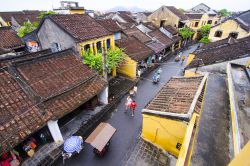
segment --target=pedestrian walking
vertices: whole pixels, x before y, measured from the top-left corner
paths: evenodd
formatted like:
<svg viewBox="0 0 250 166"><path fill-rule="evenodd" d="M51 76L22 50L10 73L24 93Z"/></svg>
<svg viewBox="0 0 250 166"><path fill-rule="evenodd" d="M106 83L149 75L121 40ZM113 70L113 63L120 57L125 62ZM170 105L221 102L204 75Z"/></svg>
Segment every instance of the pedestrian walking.
<svg viewBox="0 0 250 166"><path fill-rule="evenodd" d="M138 89L136 85L135 85L133 89L134 93L135 96L137 93L137 89Z"/></svg>
<svg viewBox="0 0 250 166"><path fill-rule="evenodd" d="M135 110L137 106L137 105L134 99L130 105L130 108L132 112L132 118L134 115Z"/></svg>
<svg viewBox="0 0 250 166"><path fill-rule="evenodd" d="M129 93L130 95L130 97L134 96L134 89L132 89L134 88L130 89Z"/></svg>
<svg viewBox="0 0 250 166"><path fill-rule="evenodd" d="M140 78L141 74L141 69L138 69L137 73L139 78Z"/></svg>
<svg viewBox="0 0 250 166"><path fill-rule="evenodd" d="M185 59L185 56L183 55L182 54L181 61L182 61L181 63L182 65Z"/></svg>
<svg viewBox="0 0 250 166"><path fill-rule="evenodd" d="M127 112L128 108L129 109L132 102L132 100L130 96L128 96L125 104L125 108L126 108L124 112Z"/></svg>

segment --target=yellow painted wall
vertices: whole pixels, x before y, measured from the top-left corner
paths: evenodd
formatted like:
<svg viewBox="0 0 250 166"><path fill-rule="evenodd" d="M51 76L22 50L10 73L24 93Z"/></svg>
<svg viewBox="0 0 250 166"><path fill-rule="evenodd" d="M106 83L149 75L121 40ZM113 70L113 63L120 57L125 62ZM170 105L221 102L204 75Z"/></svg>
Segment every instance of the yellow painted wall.
<svg viewBox="0 0 250 166"><path fill-rule="evenodd" d="M246 67L250 67L250 60L249 60L246 65Z"/></svg>
<svg viewBox="0 0 250 166"><path fill-rule="evenodd" d="M193 59L195 58L195 54L190 54L189 53L188 58L186 62L186 66L190 64Z"/></svg>
<svg viewBox="0 0 250 166"><path fill-rule="evenodd" d="M208 25L214 26L217 21L218 24L219 20L219 17L209 17L209 15L205 13L205 14L202 15L201 19L195 19L191 20L190 24L189 22L189 27L196 32L195 33L193 36L193 40L195 40L197 37L197 30L201 28L202 26L207 25L208 21L211 20L212 20L212 24L210 24ZM195 28L195 23L198 22L198 26L196 27Z"/></svg>
<svg viewBox="0 0 250 166"><path fill-rule="evenodd" d="M2 24L3 27L4 26L9 26L7 22L5 22L0 16L0 24L1 22L0 28Z"/></svg>
<svg viewBox="0 0 250 166"><path fill-rule="evenodd" d="M160 24L161 20L165 20L165 25L172 25L170 26L175 27L175 24L178 28L179 18L175 15L170 11L170 10L163 6L154 12L148 17L148 21L152 22L159 27L160 27Z"/></svg>
<svg viewBox="0 0 250 166"><path fill-rule="evenodd" d="M195 139L194 139L196 134L193 135L193 132L197 132L197 128L194 127L197 121L198 121L199 115L195 113L194 113L188 125L185 135L183 143L181 147L181 148L176 164L176 166L183 166L188 163L190 163L192 152L193 144Z"/></svg>
<svg viewBox="0 0 250 166"><path fill-rule="evenodd" d="M79 44L79 45L81 50L84 51L84 49L81 49L81 48L85 48L83 47L88 44L92 45L92 49L91 47L90 50L95 52L95 53L97 52L96 43L98 42L107 41L107 39L110 39L110 45L111 49L114 49L115 48L115 44L114 35L109 35L111 36L107 36L99 38L86 41ZM108 45L104 44L105 47Z"/></svg>
<svg viewBox="0 0 250 166"><path fill-rule="evenodd" d="M236 21L232 20L227 20L226 22L222 23L218 26L211 28L209 35L209 39L214 42L215 41L221 40L227 38L231 32L238 32L239 34L238 33L238 38L241 38L246 37L250 35L250 33L241 28ZM214 37L215 33L217 30L221 30L222 32L222 36L220 37Z"/></svg>
<svg viewBox="0 0 250 166"><path fill-rule="evenodd" d="M137 66L137 62L133 60L128 56L126 54L126 56L123 63L118 67L117 68L117 73L119 73L127 76L133 79L137 78L136 77Z"/></svg>
<svg viewBox="0 0 250 166"><path fill-rule="evenodd" d="M197 76L201 76L201 74L190 71L186 70L185 71L184 77L190 77Z"/></svg>
<svg viewBox="0 0 250 166"><path fill-rule="evenodd" d="M70 10L69 13L72 14L85 14L85 10L83 9L81 10Z"/></svg>
<svg viewBox="0 0 250 166"><path fill-rule="evenodd" d="M230 162L228 166L249 166L250 164L250 141L248 141L248 142L243 148L237 156L236 154L236 157Z"/></svg>
<svg viewBox="0 0 250 166"><path fill-rule="evenodd" d="M163 149L168 152L176 156L178 156L185 134L187 128L187 124L182 121L174 120L166 118L151 115L143 114L142 137L144 139L150 142L159 148ZM178 150L177 148L178 144L180 145Z"/></svg>

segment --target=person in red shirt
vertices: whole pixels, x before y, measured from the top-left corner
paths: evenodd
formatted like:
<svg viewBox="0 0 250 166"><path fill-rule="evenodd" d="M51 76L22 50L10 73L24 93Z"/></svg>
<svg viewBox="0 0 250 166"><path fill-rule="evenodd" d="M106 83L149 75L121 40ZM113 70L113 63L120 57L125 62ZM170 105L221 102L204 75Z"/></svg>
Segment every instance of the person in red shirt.
<svg viewBox="0 0 250 166"><path fill-rule="evenodd" d="M132 112L132 116L134 116L134 112L137 106L136 102L134 101L136 100L133 100L130 105L130 108Z"/></svg>

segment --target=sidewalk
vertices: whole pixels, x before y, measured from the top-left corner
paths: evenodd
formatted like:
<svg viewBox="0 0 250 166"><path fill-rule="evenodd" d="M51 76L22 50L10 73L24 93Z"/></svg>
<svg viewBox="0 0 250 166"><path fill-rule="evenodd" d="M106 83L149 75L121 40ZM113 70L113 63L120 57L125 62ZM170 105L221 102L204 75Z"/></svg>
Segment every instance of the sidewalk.
<svg viewBox="0 0 250 166"><path fill-rule="evenodd" d="M161 150L149 143L140 138L139 137L139 141L135 147L129 158L125 164L125 166L165 166L169 165L169 160L168 156L161 151Z"/></svg>
<svg viewBox="0 0 250 166"><path fill-rule="evenodd" d="M86 137L97 123L102 119L104 115L116 105L120 100L137 82L137 81L138 80L134 81L121 77L117 77L110 80L109 85L109 92L110 96L114 96L114 100L109 104L102 106L96 107L94 111L89 111L87 110L83 111L64 126L61 129L62 134L64 139L66 139L73 135L80 135L84 137ZM62 148L62 144L49 143L40 148L34 155L34 156L26 160L22 164L22 166L45 166L52 165L54 161L56 161L60 156L61 158Z"/></svg>

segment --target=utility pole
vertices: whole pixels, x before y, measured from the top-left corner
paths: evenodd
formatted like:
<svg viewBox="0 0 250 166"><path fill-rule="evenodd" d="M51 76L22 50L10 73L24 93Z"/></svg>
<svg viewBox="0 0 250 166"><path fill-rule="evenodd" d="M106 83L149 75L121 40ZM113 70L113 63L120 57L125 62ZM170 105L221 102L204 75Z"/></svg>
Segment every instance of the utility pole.
<svg viewBox="0 0 250 166"><path fill-rule="evenodd" d="M106 50L103 42L102 44L102 52L103 68L103 76L105 80L107 83L107 87L100 93L99 97L100 101L104 104L108 104L108 96L109 98L108 90L109 92L108 88L109 89L108 79L107 68L106 57L107 53L106 55Z"/></svg>
<svg viewBox="0 0 250 166"><path fill-rule="evenodd" d="M106 50L104 46L104 42L102 45L102 52L103 66L103 75L104 79L108 82L107 66L106 57L107 55Z"/></svg>

